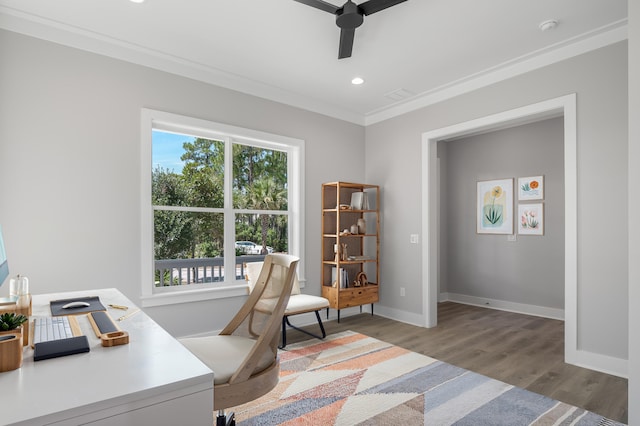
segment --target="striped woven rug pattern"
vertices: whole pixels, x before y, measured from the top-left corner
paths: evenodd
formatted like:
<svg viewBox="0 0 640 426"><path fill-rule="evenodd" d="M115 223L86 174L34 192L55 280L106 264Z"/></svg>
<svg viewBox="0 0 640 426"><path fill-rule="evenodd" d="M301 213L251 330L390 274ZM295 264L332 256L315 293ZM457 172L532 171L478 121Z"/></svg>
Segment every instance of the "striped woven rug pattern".
<svg viewBox="0 0 640 426"><path fill-rule="evenodd" d="M588 411L545 397L358 333L347 331L329 336L323 341L315 339L287 346L287 350L281 351L281 369L280 382L274 390L258 400L233 408L239 425L405 425L506 425L510 426L529 425L616 425L620 424Z"/></svg>

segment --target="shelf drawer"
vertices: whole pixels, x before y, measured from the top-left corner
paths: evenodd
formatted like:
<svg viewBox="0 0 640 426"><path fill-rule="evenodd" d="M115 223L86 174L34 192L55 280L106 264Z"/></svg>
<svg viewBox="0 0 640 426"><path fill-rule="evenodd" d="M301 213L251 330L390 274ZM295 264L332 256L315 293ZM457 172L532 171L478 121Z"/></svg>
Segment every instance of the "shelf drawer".
<svg viewBox="0 0 640 426"><path fill-rule="evenodd" d="M327 298L330 302L330 306L335 309L341 309L358 306L366 304L377 303L379 299L378 285L368 285L363 287L355 287L344 289L337 289L332 287L326 286L323 287L323 296Z"/></svg>

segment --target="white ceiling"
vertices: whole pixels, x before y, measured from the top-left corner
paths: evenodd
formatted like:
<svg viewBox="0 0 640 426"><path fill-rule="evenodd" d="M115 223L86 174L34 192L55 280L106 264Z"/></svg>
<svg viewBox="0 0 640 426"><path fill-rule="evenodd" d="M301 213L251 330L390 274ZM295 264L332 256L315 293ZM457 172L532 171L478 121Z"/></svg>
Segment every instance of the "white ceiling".
<svg viewBox="0 0 640 426"><path fill-rule="evenodd" d="M141 4L120 0L0 0L0 27L183 75L361 124L370 124L444 98L602 46L626 39L627 21L627 0L410 0L369 16L356 32L352 58L337 60L339 32L333 15L291 0L147 0ZM557 19L558 25L554 30L542 32L537 26L547 19ZM385 96L400 89L408 91L412 96L398 101ZM355 75L365 78L365 85L353 86L350 82ZM340 6L343 0L327 0Z"/></svg>

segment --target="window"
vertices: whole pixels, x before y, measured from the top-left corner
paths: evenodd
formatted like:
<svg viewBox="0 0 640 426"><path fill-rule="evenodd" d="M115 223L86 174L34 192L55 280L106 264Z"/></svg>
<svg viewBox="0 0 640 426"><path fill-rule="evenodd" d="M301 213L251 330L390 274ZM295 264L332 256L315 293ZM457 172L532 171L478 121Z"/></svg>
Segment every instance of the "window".
<svg viewBox="0 0 640 426"><path fill-rule="evenodd" d="M272 252L287 252L303 258L302 204L304 142L299 140L143 108L142 117L142 218L143 306L149 306L246 294L243 263L263 259L265 254ZM303 278L302 261L298 273Z"/></svg>

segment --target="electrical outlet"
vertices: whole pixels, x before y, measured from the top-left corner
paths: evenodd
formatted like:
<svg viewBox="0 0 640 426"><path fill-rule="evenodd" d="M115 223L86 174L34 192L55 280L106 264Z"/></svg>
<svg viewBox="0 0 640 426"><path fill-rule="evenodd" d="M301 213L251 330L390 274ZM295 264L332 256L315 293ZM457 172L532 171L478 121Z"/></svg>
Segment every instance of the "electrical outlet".
<svg viewBox="0 0 640 426"><path fill-rule="evenodd" d="M517 240L516 235L517 234L511 234L507 236L507 241L511 242L515 242Z"/></svg>
<svg viewBox="0 0 640 426"><path fill-rule="evenodd" d="M402 287L400 289L400 296L403 297L405 296L405 289L406 288Z"/></svg>
<svg viewBox="0 0 640 426"><path fill-rule="evenodd" d="M414 244L418 244L419 240L419 235L417 234L410 234L410 243Z"/></svg>

